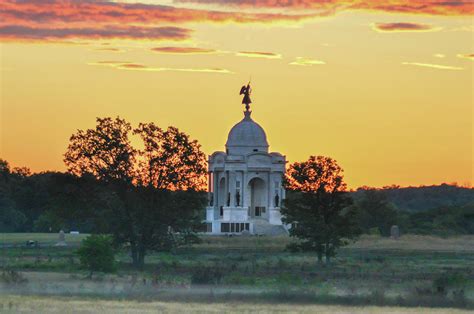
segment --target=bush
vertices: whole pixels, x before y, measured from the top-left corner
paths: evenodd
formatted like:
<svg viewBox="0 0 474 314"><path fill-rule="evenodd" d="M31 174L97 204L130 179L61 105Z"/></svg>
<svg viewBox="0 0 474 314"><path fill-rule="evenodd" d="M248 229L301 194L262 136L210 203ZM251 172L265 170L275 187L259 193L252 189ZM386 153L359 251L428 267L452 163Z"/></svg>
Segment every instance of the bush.
<svg viewBox="0 0 474 314"><path fill-rule="evenodd" d="M81 241L81 247L77 251L80 261L81 267L90 271L90 276L94 271L105 272L114 272L116 267L115 262L115 251L113 247L113 242L110 236L102 235L91 235Z"/></svg>
<svg viewBox="0 0 474 314"><path fill-rule="evenodd" d="M455 295L459 295L464 294L464 290L469 283L469 279L463 274L459 272L446 272L441 274L433 280L433 287L436 292L440 294L446 294L451 291Z"/></svg>

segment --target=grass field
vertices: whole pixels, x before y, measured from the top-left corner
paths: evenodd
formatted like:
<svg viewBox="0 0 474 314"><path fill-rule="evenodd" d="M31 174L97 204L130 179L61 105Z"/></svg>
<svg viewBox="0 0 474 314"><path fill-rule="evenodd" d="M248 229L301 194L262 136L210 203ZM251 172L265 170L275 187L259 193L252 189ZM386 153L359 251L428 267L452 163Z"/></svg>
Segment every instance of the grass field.
<svg viewBox="0 0 474 314"><path fill-rule="evenodd" d="M111 301L109 300L97 300L72 298L28 297L24 297L5 295L7 296L0 296L0 312L5 313L100 313L106 314L111 313L232 313L307 313L330 314L369 314L376 313L399 314L416 314L429 313L436 314L447 313L456 314L473 313L467 310L453 309L414 308L394 307L386 307L368 306L364 307L344 306L331 306L304 304L303 305L293 304L259 304L239 302L203 304L204 303L162 302Z"/></svg>
<svg viewBox="0 0 474 314"><path fill-rule="evenodd" d="M145 269L142 273L131 269L128 251L117 254L118 270L116 274L97 274L90 279L85 271L81 270L75 252L79 240L84 234L65 240L76 244L68 247L41 246L37 248L15 247L2 247L0 258L0 266L18 271L26 281L18 284L0 284L4 311L10 302L17 304L18 311L31 312L29 308L38 309L50 300L60 308L65 306L67 300L87 306L88 302L97 303L89 298L101 299L97 304L105 313L121 307L126 313L135 301L144 301L139 306L145 313L153 308L150 304L176 312L181 307L207 312L211 310L204 302L215 304L217 309L222 307L237 311L258 307L263 311L276 308L284 312L294 308L296 312L304 311L313 312L368 313L380 310L396 313L409 313L404 309L387 307L397 305L413 307L426 306L444 311L442 308L474 309L474 236L443 238L407 235L398 240L365 235L357 242L340 250L331 266L317 265L314 254L287 252L284 247L291 241L288 237L203 237L203 243L164 253L153 253L147 256ZM459 273L467 280L467 285L438 294L434 292L434 282L440 275ZM2 244L21 243L32 238L43 243L54 243L58 235L42 234L3 234ZM25 304L14 301L21 294ZM370 305L382 305L387 306L379 309ZM342 304L355 307L332 306ZM59 299L49 299L52 295Z"/></svg>
<svg viewBox="0 0 474 314"><path fill-rule="evenodd" d="M5 244L10 245L14 245L23 244L27 241L37 241L41 244L46 244L50 245L58 242L58 233L0 233L0 247ZM88 235L86 234L67 234L66 232L65 237L66 242L74 244L78 243Z"/></svg>

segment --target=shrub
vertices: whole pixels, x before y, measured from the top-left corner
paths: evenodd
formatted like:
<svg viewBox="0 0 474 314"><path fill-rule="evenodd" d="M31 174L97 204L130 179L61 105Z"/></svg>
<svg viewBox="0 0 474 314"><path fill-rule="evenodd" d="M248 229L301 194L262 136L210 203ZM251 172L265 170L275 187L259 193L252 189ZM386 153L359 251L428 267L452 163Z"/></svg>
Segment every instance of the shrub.
<svg viewBox="0 0 474 314"><path fill-rule="evenodd" d="M81 267L90 271L90 277L94 271L105 272L111 272L115 271L115 251L113 247L113 242L110 236L104 235L91 235L81 241L81 245L77 252L79 256Z"/></svg>
<svg viewBox="0 0 474 314"><path fill-rule="evenodd" d="M381 236L382 235L380 231L379 227L372 227L374 228L370 228L368 233L371 235L377 236Z"/></svg>
<svg viewBox="0 0 474 314"><path fill-rule="evenodd" d="M450 291L452 291L454 295L459 295L463 294L464 290L468 284L469 280L466 276L459 272L446 272L441 274L433 280L433 287L436 292L440 294L446 294Z"/></svg>

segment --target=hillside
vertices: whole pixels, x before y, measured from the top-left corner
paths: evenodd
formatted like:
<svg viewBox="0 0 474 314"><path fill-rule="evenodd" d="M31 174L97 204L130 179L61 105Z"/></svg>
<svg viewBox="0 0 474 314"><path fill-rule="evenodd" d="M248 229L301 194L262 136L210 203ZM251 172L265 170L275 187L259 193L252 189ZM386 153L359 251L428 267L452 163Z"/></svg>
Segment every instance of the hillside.
<svg viewBox="0 0 474 314"><path fill-rule="evenodd" d="M414 212L424 211L441 207L462 206L469 204L474 204L474 188L468 188L445 184L434 186L408 187L402 188L394 186L377 190L378 193L382 193L388 201L395 205L398 210ZM352 193L355 200L359 199L363 195L363 191L367 188L363 187Z"/></svg>

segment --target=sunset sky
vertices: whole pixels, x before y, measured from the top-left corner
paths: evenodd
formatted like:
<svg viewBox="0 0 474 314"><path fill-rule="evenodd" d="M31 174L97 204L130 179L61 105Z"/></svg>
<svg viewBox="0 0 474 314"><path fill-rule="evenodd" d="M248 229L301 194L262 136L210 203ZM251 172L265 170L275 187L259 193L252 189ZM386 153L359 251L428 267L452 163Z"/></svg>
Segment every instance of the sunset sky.
<svg viewBox="0 0 474 314"><path fill-rule="evenodd" d="M33 171L66 170L62 160L70 137L76 130L95 127L95 117L119 116L135 124L152 121L164 128L172 124L199 141L207 154L223 149L229 129L244 116L239 89L251 78L253 90L252 116L266 131L271 151L282 152L290 162L306 160L311 154L334 157L344 169L348 186L425 185L456 182L462 185L473 185L473 118L474 6L470 1L412 0L138 0L131 1L69 0L1 0L0 5L1 62L0 67L0 157L7 160L14 166L29 166Z"/></svg>

